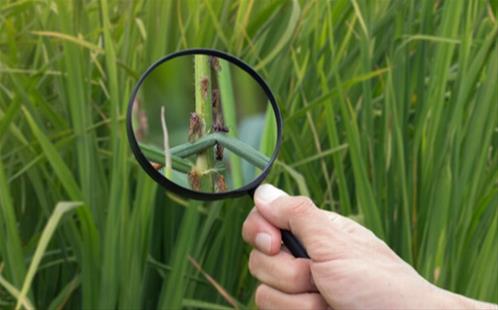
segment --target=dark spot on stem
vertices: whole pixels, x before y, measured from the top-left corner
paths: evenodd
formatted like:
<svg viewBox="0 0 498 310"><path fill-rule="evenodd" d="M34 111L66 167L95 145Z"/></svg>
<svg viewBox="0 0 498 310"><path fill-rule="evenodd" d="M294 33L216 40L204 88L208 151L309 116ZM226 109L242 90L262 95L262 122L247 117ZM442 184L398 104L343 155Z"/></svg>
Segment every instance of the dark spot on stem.
<svg viewBox="0 0 498 310"><path fill-rule="evenodd" d="M207 99L209 86L209 79L206 77L202 77L200 83L201 91L201 95L205 101Z"/></svg>
<svg viewBox="0 0 498 310"><path fill-rule="evenodd" d="M201 182L200 180L200 176L198 172L194 170L193 170L188 173L188 179L192 189L196 191L200 191L200 186Z"/></svg>
<svg viewBox="0 0 498 310"><path fill-rule="evenodd" d="M217 89L213 89L212 92L212 105L214 113L217 113L216 109L217 110L218 110L220 102L220 97L219 90Z"/></svg>

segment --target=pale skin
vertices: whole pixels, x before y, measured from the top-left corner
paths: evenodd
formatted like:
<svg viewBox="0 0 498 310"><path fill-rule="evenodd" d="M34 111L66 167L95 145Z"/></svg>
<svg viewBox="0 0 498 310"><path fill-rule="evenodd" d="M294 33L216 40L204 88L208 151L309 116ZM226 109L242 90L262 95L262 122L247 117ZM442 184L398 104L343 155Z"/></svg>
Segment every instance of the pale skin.
<svg viewBox="0 0 498 310"><path fill-rule="evenodd" d="M482 302L449 292L432 284L419 275L416 271L370 231L352 220L336 213L318 209L309 198L300 196L294 197L266 183L257 189L254 196L255 208L251 211L243 225L242 233L244 240L254 247L250 254L249 267L250 273L261 282L255 293L255 301L259 309L498 309L497 305ZM311 259L294 258L281 244L280 228L289 230L302 242Z"/></svg>

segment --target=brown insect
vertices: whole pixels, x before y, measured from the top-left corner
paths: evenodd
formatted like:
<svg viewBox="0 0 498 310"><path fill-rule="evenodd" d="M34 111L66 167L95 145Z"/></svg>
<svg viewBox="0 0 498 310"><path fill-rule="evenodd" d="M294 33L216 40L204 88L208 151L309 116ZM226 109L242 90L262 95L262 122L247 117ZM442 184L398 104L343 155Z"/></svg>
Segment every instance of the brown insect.
<svg viewBox="0 0 498 310"><path fill-rule="evenodd" d="M164 165L163 164L150 161L151 162L149 162L152 167L156 170L157 170L161 169Z"/></svg>
<svg viewBox="0 0 498 310"><path fill-rule="evenodd" d="M222 111L221 98L220 93L218 89L213 89L212 93L213 121L214 119L213 125L212 127L214 132L222 132L226 133L230 130L224 125L223 113Z"/></svg>
<svg viewBox="0 0 498 310"><path fill-rule="evenodd" d="M196 191L200 191L200 183L201 185L200 177L199 173L195 170L193 170L188 173L188 179L192 189Z"/></svg>
<svg viewBox="0 0 498 310"><path fill-rule="evenodd" d="M218 89L213 89L212 94L212 104L213 118L214 122L213 123L212 128L214 132L222 132L226 133L230 130L224 125L220 93ZM223 155L224 147L218 143L215 146L215 156L216 160L223 160Z"/></svg>
<svg viewBox="0 0 498 310"><path fill-rule="evenodd" d="M216 142L215 149L215 156L216 160L220 161L223 160L224 148L221 144L217 143Z"/></svg>
<svg viewBox="0 0 498 310"><path fill-rule="evenodd" d="M207 77L203 77L202 79L201 77L200 85L201 95L204 100L206 100L208 95L209 85L209 80Z"/></svg>
<svg viewBox="0 0 498 310"><path fill-rule="evenodd" d="M215 185L215 192L226 192L227 190L226 184L225 181L224 176L220 174L216 176Z"/></svg>
<svg viewBox="0 0 498 310"><path fill-rule="evenodd" d="M202 121L198 114L195 112L191 112L189 124L188 140L192 143L200 137L202 133Z"/></svg>
<svg viewBox="0 0 498 310"><path fill-rule="evenodd" d="M213 69L214 70L218 72L221 71L221 68L219 60L217 57L212 56L211 58L210 56L210 62Z"/></svg>
<svg viewBox="0 0 498 310"><path fill-rule="evenodd" d="M213 125L213 131L216 132L220 132L227 133L229 132L229 128L228 128L224 125L222 120L218 118L219 119L216 119Z"/></svg>

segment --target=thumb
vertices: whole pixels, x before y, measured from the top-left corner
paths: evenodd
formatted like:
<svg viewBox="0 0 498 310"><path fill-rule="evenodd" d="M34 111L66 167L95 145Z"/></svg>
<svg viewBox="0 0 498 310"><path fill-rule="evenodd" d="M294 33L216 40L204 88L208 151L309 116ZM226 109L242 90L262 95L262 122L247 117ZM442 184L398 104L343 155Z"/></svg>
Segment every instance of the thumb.
<svg viewBox="0 0 498 310"><path fill-rule="evenodd" d="M337 239L342 239L341 235L344 235L340 228L343 217L336 213L324 211L316 207L310 198L303 196L290 196L283 191L269 184L263 184L257 188L254 197L256 207L260 214L270 223L278 228L290 230L303 244L307 250L309 255L313 258L313 253L317 253L318 248L323 247L323 242L328 243ZM340 243L344 243L343 239Z"/></svg>

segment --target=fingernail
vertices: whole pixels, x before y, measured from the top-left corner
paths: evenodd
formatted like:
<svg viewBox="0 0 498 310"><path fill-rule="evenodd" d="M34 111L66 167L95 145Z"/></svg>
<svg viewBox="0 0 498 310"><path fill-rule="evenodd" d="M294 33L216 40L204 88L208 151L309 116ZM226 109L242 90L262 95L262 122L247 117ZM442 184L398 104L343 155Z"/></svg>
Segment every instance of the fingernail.
<svg viewBox="0 0 498 310"><path fill-rule="evenodd" d="M267 233L258 233L256 236L255 240L255 244L258 249L266 253L270 253L271 249L271 236Z"/></svg>
<svg viewBox="0 0 498 310"><path fill-rule="evenodd" d="M263 184L258 187L255 193L255 199L259 200L266 203L269 203L273 201L279 197L287 195L285 192L269 184Z"/></svg>

